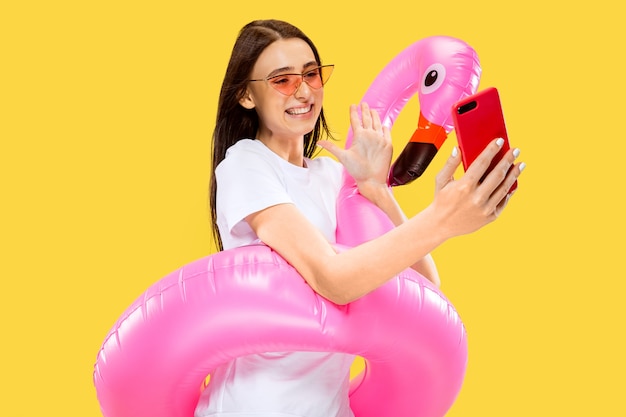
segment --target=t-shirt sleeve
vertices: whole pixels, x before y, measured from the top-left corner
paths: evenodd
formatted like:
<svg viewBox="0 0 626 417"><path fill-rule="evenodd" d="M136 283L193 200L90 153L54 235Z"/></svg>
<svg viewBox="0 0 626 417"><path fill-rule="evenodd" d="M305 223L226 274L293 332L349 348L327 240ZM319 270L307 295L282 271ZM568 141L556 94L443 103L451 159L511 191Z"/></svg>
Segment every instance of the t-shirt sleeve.
<svg viewBox="0 0 626 417"><path fill-rule="evenodd" d="M239 149L235 152L231 152L218 166L216 170L217 190L217 210L221 215L230 234L237 235L251 230L244 219L251 214L277 204L292 203L292 200L287 193L282 176L278 169L272 165L265 155L246 149Z"/></svg>

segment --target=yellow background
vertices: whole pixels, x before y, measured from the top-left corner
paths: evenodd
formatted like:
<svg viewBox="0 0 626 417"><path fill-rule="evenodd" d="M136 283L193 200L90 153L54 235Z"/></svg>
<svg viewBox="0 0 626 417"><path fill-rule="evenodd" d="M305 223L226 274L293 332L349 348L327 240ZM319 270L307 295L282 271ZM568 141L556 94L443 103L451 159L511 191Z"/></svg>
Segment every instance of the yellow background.
<svg viewBox="0 0 626 417"><path fill-rule="evenodd" d="M326 109L335 134L342 139L348 129L348 104L357 102L383 66L409 44L426 36L444 34L462 38L477 50L484 70L480 87L497 86L501 93L511 141L528 165L517 194L500 220L475 234L449 241L434 253L443 278L443 289L459 311L468 330L470 355L465 385L448 416L502 416L625 415L624 304L624 152L624 31L623 15L607 0L582 2L533 0L523 2L483 1L396 2L280 1L60 1L3 2L0 11L0 176L1 192L0 415L13 416L100 416L91 377L93 364L103 338L121 312L154 281L182 265L214 251L210 240L206 190L209 176L209 143L214 121L218 91L236 33L248 20L273 17L288 20L302 28L316 43L325 62L337 65L326 91ZM452 134L424 177L396 193L410 215L429 203L433 190L433 177L456 142ZM412 101L392 130L398 153L416 126L418 103Z"/></svg>

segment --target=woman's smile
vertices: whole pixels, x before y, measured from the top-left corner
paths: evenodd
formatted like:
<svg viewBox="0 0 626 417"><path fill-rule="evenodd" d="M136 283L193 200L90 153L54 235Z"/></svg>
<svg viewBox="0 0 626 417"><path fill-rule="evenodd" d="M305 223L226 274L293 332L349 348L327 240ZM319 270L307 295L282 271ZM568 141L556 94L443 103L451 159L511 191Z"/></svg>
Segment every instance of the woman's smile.
<svg viewBox="0 0 626 417"><path fill-rule="evenodd" d="M309 113L312 111L313 107L310 103L309 105L305 106L291 108L286 110L286 113L293 116L304 115Z"/></svg>

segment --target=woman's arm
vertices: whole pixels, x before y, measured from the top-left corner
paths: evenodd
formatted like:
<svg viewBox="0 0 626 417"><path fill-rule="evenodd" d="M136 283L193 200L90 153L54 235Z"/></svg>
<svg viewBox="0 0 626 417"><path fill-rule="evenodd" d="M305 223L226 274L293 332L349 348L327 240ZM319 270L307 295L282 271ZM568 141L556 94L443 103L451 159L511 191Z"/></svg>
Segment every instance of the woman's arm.
<svg viewBox="0 0 626 417"><path fill-rule="evenodd" d="M459 180L454 180L453 175L461 161L460 155L453 153L437 176L434 201L424 210L384 235L338 254L319 231L291 204L279 204L249 215L246 219L259 238L287 260L319 294L338 304L346 304L370 292L429 254L434 249L449 238L472 232L495 220L506 206L509 200L507 192L523 170L523 164L516 164L513 169L508 170L514 163L514 153L511 149L482 183L478 182L499 150L503 142L494 140L476 160Z"/></svg>

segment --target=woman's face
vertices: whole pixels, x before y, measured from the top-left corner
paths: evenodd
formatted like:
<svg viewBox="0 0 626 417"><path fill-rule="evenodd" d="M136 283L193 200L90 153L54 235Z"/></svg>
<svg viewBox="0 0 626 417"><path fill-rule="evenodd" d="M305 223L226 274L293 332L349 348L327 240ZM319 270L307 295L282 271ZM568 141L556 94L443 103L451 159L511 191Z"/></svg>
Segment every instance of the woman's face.
<svg viewBox="0 0 626 417"><path fill-rule="evenodd" d="M323 88L313 89L306 82L302 82L294 93L287 95L272 87L273 82L278 87L284 80L278 77L268 81L257 81L248 83L247 93L240 103L247 108L254 108L259 116L259 131L256 139L301 139L306 134L313 130L322 108L323 94ZM312 50L306 42L298 38L291 38L278 40L269 45L261 54L256 62L250 75L251 80L263 80L269 77L282 74L301 74L318 66Z"/></svg>

